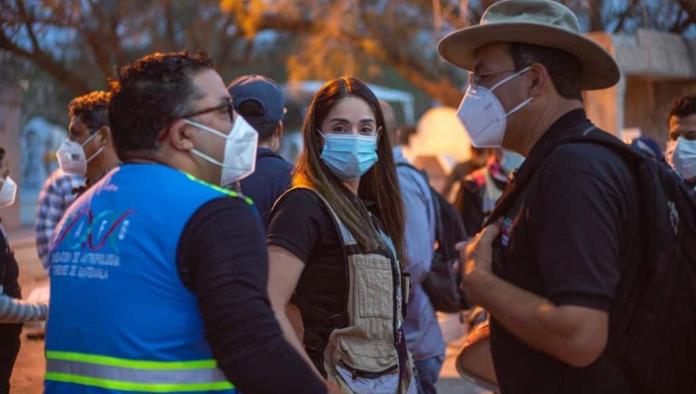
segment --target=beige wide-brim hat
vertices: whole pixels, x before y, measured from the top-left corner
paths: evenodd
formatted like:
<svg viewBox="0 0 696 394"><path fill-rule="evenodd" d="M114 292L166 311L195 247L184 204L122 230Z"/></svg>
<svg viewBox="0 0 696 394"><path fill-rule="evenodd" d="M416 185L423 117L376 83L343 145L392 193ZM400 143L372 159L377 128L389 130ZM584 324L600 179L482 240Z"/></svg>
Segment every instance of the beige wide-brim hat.
<svg viewBox="0 0 696 394"><path fill-rule="evenodd" d="M497 42L511 42L531 44L560 49L576 56L582 64L581 86L584 91L611 87L619 81L620 71L613 57L597 43L581 34L578 21L573 12L562 4L549 0L503 0L492 5L484 12L479 25L464 28L449 34L438 43L438 51L444 59L458 66L471 71L474 69L474 56L477 49L486 44Z"/></svg>

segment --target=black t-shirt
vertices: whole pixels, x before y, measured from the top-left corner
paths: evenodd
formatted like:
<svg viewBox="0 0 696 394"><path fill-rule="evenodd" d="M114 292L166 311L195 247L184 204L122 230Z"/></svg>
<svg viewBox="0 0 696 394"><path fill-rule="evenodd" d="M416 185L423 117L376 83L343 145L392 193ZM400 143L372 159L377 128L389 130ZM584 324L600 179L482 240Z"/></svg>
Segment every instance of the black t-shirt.
<svg viewBox="0 0 696 394"><path fill-rule="evenodd" d="M0 324L0 393L5 393L9 392L9 380L20 345L21 324ZM3 231L0 229L0 283L3 287L3 294L7 295L14 298L21 298L21 289L18 282L19 270L18 264Z"/></svg>
<svg viewBox="0 0 696 394"><path fill-rule="evenodd" d="M198 209L187 223L178 244L177 263L182 281L197 297L207 339L220 368L230 380L244 393L277 393L281 392L326 393L325 387L306 363L285 339L273 313L267 294L268 258L266 245L258 216L252 208L240 199L224 197L209 202Z"/></svg>
<svg viewBox="0 0 696 394"><path fill-rule="evenodd" d="M267 236L268 244L284 248L303 261L306 265L297 284L293 301L300 308L305 329L305 346L308 354L318 368L323 365L323 351L332 328L327 323L326 316L337 316L345 313L348 281L342 244L339 238L338 231L329 211L321 200L314 192L304 189L296 189L289 192L272 213Z"/></svg>
<svg viewBox="0 0 696 394"><path fill-rule="evenodd" d="M268 228L269 215L275 201L286 191L290 188L292 182L291 175L294 166L268 148L259 148L257 152L256 167L254 173L248 177L240 181L241 189L244 194L252 198L260 214L264 230Z"/></svg>
<svg viewBox="0 0 696 394"><path fill-rule="evenodd" d="M501 238L496 245L494 271L499 277L523 289L548 299L557 305L574 305L611 312L615 289L620 279L622 262L639 257L639 202L636 181L631 169L618 155L605 147L590 143L559 145L560 140L584 132L589 124L582 109L565 115L552 126L536 145L518 173L519 178L529 162L541 162L521 197L521 203L504 218ZM503 393L565 393L631 393L617 364L606 351L592 364L585 368L576 368L528 347L493 318L491 328L491 345L498 379Z"/></svg>

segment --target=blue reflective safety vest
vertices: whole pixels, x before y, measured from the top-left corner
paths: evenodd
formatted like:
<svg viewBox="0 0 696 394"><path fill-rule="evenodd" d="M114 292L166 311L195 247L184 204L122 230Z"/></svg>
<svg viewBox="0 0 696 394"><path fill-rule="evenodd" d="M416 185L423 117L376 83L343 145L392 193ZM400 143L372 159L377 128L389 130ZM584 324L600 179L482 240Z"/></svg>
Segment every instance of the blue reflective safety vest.
<svg viewBox="0 0 696 394"><path fill-rule="evenodd" d="M51 297L46 342L47 371L45 378L45 392L49 394L160 393L236 393L234 387L217 367L205 337L196 297L182 284L177 267L177 247L186 223L201 206L214 199L228 196L243 198L235 193L208 184L180 171L158 164L124 164L91 188L69 208L56 230L51 252Z"/></svg>

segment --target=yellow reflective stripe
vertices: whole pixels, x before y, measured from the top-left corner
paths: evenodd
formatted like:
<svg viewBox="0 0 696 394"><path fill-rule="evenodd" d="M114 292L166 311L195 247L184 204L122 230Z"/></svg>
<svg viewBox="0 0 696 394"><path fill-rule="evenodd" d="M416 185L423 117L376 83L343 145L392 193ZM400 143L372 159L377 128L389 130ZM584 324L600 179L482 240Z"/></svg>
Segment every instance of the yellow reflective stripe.
<svg viewBox="0 0 696 394"><path fill-rule="evenodd" d="M58 351L46 351L46 358L50 360L59 360L74 361L109 366L140 369L159 370L176 370L216 368L217 364L215 360L171 361L147 361L121 358L99 355Z"/></svg>
<svg viewBox="0 0 696 394"><path fill-rule="evenodd" d="M186 392L207 391L216 391L229 390L235 387L229 382L197 383L179 383L175 384L161 383L142 383L121 381L83 376L71 374L47 372L45 376L46 380L90 386L113 390L161 393Z"/></svg>
<svg viewBox="0 0 696 394"><path fill-rule="evenodd" d="M184 171L180 171L186 175L189 180L202 184L211 188L217 191L225 194L229 196L241 199L250 205L254 205L253 199L250 198L232 190L229 190L224 188L207 182L197 178L189 173Z"/></svg>

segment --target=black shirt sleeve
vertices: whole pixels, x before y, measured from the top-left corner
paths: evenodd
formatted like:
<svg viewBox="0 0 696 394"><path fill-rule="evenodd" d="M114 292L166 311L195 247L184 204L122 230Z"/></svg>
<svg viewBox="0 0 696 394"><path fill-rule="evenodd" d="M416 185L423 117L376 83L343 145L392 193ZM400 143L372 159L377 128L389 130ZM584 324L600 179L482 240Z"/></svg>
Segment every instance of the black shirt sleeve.
<svg viewBox="0 0 696 394"><path fill-rule="evenodd" d="M540 193L534 204L533 212L538 212L530 220L536 234L534 248L548 298L558 305L575 305L608 311L619 279L621 237L623 225L626 221L625 213L632 200L625 194L631 190L631 175L627 167L613 153L601 148L579 144L559 147L548 159L541 178Z"/></svg>
<svg viewBox="0 0 696 394"><path fill-rule="evenodd" d="M13 298L20 299L22 298L21 287L19 283L19 266L15 258L14 253L10 246L9 241L6 237L4 229L0 223L0 284L3 288L3 293Z"/></svg>
<svg viewBox="0 0 696 394"><path fill-rule="evenodd" d="M270 245L274 245L284 248L296 256L306 264L310 261L310 257L321 239L336 233L332 219L323 204L313 192L301 189L296 189L287 194L272 213L268 231L267 241Z"/></svg>
<svg viewBox="0 0 696 394"><path fill-rule="evenodd" d="M220 368L229 380L244 393L277 393L281 392L306 393L326 393L325 387L306 363L285 339L279 325L275 319L267 294L268 256L259 218L251 208L239 199L225 197L211 201L200 208L188 222L180 239L178 250L178 264L183 282L197 295L207 339Z"/></svg>

